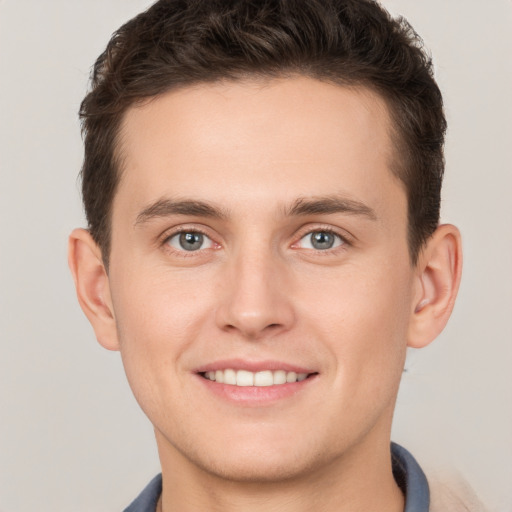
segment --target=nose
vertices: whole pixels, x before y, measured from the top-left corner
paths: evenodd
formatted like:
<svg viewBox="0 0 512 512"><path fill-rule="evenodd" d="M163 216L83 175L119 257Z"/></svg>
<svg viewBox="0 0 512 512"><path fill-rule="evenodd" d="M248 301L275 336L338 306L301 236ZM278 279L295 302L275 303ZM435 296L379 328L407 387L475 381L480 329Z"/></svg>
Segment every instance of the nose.
<svg viewBox="0 0 512 512"><path fill-rule="evenodd" d="M234 260L227 264L222 280L219 305L215 315L218 327L225 331L235 332L246 339L255 340L277 335L290 329L295 320L293 305L293 284L286 267L286 263L270 251L266 253L250 254L241 251Z"/></svg>

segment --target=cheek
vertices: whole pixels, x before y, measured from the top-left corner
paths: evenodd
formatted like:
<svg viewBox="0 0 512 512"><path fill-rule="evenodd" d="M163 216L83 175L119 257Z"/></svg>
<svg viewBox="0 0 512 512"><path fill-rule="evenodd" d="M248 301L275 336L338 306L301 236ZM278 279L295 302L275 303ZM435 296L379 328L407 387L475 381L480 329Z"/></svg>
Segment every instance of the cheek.
<svg viewBox="0 0 512 512"><path fill-rule="evenodd" d="M305 286L310 292L308 301L303 302L303 317L309 319L310 326L324 339L332 361L336 366L337 379L343 380L344 384L339 387L347 390L347 386L373 387L376 393L384 382L386 386L398 385L405 357L407 330L410 316L411 278L407 273L393 271L393 266L375 266L364 268L346 268L323 279L319 275L315 280L315 286Z"/></svg>
<svg viewBox="0 0 512 512"><path fill-rule="evenodd" d="M181 359L198 335L199 331L207 321L211 292L199 284L198 280L174 273L139 268L137 272L118 271L118 275L123 277L117 281L114 273L112 295L120 344L120 349L127 377L137 398L143 393L156 397L159 389L164 389L164 382L181 378L179 371Z"/></svg>
<svg viewBox="0 0 512 512"><path fill-rule="evenodd" d="M171 283L160 275L156 277L149 274L144 275L139 273L137 279L125 280L113 295L120 346L120 351L126 376L133 394L141 408L155 425L169 425L172 430L182 428L176 422L175 410L181 410L183 415L187 410L187 401L182 390L186 388L182 362L195 338L204 308L199 300L200 294L185 283Z"/></svg>
<svg viewBox="0 0 512 512"><path fill-rule="evenodd" d="M212 280L202 275L201 271L193 273L183 272L157 267L152 268L144 265L134 265L135 271L120 268L118 274L122 278L117 280L113 275L114 288L112 293L117 320L121 331L121 340L130 340L136 336L141 341L146 344L157 344L163 341L180 344L184 333L188 332L201 313L212 294L212 290L205 284Z"/></svg>

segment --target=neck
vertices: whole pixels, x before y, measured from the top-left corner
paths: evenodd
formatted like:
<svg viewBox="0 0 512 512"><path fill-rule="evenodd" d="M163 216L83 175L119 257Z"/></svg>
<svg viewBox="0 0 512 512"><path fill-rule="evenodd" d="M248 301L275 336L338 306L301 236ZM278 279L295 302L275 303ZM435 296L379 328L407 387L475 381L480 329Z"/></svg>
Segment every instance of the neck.
<svg viewBox="0 0 512 512"><path fill-rule="evenodd" d="M159 448L163 477L163 491L159 504L158 512L193 512L204 510L215 512L233 512L241 510L245 512L307 512L320 509L324 512L364 512L377 509L381 512L404 512L404 498L392 475L389 444L378 451L372 446L359 445L341 457L321 467L282 481L252 482L228 480L199 468L166 443L159 439Z"/></svg>

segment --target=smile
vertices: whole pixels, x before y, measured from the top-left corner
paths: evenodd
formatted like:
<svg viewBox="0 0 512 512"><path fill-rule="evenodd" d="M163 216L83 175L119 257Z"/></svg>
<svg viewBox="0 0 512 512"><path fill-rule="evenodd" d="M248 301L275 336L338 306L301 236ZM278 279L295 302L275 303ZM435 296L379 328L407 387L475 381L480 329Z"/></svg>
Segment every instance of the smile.
<svg viewBox="0 0 512 512"><path fill-rule="evenodd" d="M244 370L225 369L225 370L208 371L201 374L204 378L209 380L224 384L241 387L265 387L288 384L303 381L310 375L306 373L298 373L291 371L280 370L272 371L268 370L256 372Z"/></svg>

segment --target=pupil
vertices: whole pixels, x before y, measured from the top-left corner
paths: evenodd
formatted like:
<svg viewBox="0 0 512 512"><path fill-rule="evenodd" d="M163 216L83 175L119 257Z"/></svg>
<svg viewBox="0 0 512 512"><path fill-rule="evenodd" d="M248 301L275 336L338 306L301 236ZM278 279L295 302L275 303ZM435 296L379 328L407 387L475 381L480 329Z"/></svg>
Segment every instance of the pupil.
<svg viewBox="0 0 512 512"><path fill-rule="evenodd" d="M323 250L332 248L334 242L334 238L332 234L325 232L316 232L311 235L311 243L314 248Z"/></svg>
<svg viewBox="0 0 512 512"><path fill-rule="evenodd" d="M203 242L203 235L200 233L181 233L180 236L180 244L182 248L188 251L193 251L198 249L202 246Z"/></svg>

